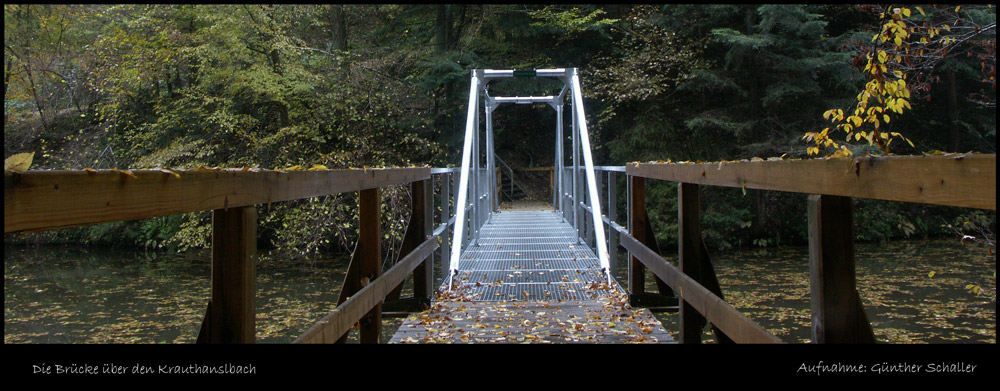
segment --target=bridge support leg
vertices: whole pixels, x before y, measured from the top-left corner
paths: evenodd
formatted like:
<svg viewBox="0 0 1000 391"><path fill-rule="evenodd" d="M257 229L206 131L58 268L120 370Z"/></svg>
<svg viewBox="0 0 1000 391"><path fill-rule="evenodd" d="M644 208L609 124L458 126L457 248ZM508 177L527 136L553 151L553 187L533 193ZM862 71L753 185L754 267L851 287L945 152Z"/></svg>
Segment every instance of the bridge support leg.
<svg viewBox="0 0 1000 391"><path fill-rule="evenodd" d="M381 273L381 229L380 222L381 188L360 190L359 201L359 238L343 286L338 302L338 306L370 282L376 279ZM381 319L382 305L381 302L360 320L360 343L379 343L381 331ZM346 343L347 334L338 339L337 343Z"/></svg>
<svg viewBox="0 0 1000 391"><path fill-rule="evenodd" d="M720 298L725 299L710 259L708 251L703 239L700 224L700 202L699 185L679 182L678 187L679 260L680 270ZM680 302L680 343L700 344L707 319L685 301ZM718 343L732 343L733 341L716 327L712 327Z"/></svg>
<svg viewBox="0 0 1000 391"><path fill-rule="evenodd" d="M256 245L256 222L257 214L254 206L214 210L212 214L212 235L211 298L197 343L255 343Z"/></svg>
<svg viewBox="0 0 1000 391"><path fill-rule="evenodd" d="M629 179L631 183L630 201L629 222L630 233L634 238L641 239L646 237L646 230L647 226L646 221L647 215L645 209L645 178L630 175ZM635 257L631 257L629 264L629 291L632 296L640 295L645 293L645 268L639 259Z"/></svg>
<svg viewBox="0 0 1000 391"><path fill-rule="evenodd" d="M411 184L412 199L411 208L411 221L407 231L414 230L411 236L408 232L407 237L414 241L412 247L400 252L400 259L408 254L426 239L429 232L430 219L431 213L430 202L432 198L430 181L416 181ZM433 281L432 280L432 263L428 260L417 266L413 273L414 287L414 297L421 302L425 302L429 306L431 298Z"/></svg>
<svg viewBox="0 0 1000 391"><path fill-rule="evenodd" d="M813 323L813 340L817 343L875 343L875 338L856 287L854 248L854 224L852 199L848 197L822 195L809 195L808 200L808 210L811 308Z"/></svg>

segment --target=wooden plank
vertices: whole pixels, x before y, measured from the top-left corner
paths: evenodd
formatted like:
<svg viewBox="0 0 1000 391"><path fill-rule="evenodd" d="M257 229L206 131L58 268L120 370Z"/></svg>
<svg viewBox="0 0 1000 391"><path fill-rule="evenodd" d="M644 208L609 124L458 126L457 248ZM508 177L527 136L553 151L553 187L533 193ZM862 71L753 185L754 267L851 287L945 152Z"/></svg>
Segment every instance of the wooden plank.
<svg viewBox="0 0 1000 391"><path fill-rule="evenodd" d="M296 339L293 343L333 343L344 335L363 317L373 308L377 306L389 292L403 280L439 246L435 237L427 240L387 271L380 277L358 291L306 331L303 335Z"/></svg>
<svg viewBox="0 0 1000 391"><path fill-rule="evenodd" d="M216 343L255 343L255 306L256 282L255 278L256 256L256 210L252 207L241 207L224 210L214 210L212 217L213 232L212 236L211 301L206 315L207 319L205 338L199 338L199 342Z"/></svg>
<svg viewBox="0 0 1000 391"><path fill-rule="evenodd" d="M996 154L952 154L933 156L903 156L797 160L755 161L712 163L652 163L628 164L626 170L628 175L695 184L830 195L932 204L996 210Z"/></svg>
<svg viewBox="0 0 1000 391"><path fill-rule="evenodd" d="M554 166L547 166L543 167L528 167L512 168L513 171L534 172L550 171L554 170Z"/></svg>
<svg viewBox="0 0 1000 391"><path fill-rule="evenodd" d="M809 247L810 261L810 292L813 323L813 340L817 343L875 343L874 335L856 288L854 249L854 224L852 199L848 197L809 195L808 200Z"/></svg>
<svg viewBox="0 0 1000 391"><path fill-rule="evenodd" d="M242 207L408 183L429 178L430 168L391 168L385 169L311 171L247 171L227 169L215 171L185 170L177 171L178 177L166 172L157 170L135 170L129 175L104 169L93 173L85 171L30 171L22 173L4 172L4 233L50 230L99 223L146 218L199 211Z"/></svg>
<svg viewBox="0 0 1000 391"><path fill-rule="evenodd" d="M645 178L637 176L627 176L631 184L629 219L630 218L629 226L632 237L643 238L647 236L645 231L648 225L645 220L647 216L645 208ZM645 269L642 262L632 254L631 262L629 264L629 272L628 291L632 294L640 294L645 292Z"/></svg>
<svg viewBox="0 0 1000 391"><path fill-rule="evenodd" d="M710 322L715 325L735 342L740 343L781 343L779 339L758 324L752 321L732 306L686 275L682 273L674 266L647 247L643 245L630 235L621 235L621 244L647 267L680 294L683 298L687 302Z"/></svg>

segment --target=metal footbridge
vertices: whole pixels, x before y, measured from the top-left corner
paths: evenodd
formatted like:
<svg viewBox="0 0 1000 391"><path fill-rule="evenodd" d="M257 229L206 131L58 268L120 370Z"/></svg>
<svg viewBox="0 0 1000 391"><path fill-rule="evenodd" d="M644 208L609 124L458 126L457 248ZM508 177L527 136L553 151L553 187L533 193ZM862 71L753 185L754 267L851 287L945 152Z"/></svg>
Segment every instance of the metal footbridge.
<svg viewBox="0 0 1000 391"><path fill-rule="evenodd" d="M673 342L671 338L647 310L632 311L628 307L628 296L612 275L612 261L605 231L577 69L514 70L477 69L472 72L465 137L461 166L452 172L458 175L455 191L455 215L449 257L443 260L444 282L430 312L408 317L391 342ZM492 117L494 110L504 104L547 104L557 112L554 130L554 191L551 211L500 211ZM560 80L564 83L560 93L552 96L496 97L489 95L488 83L495 78L545 77ZM564 131L564 113L568 96L571 121L568 138ZM568 140L571 152L563 151Z"/></svg>

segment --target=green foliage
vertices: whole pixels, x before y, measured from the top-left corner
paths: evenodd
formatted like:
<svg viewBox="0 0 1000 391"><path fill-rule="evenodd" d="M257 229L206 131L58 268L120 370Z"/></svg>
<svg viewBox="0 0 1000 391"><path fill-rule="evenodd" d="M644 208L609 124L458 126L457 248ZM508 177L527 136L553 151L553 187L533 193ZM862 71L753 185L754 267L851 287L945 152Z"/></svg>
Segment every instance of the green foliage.
<svg viewBox="0 0 1000 391"><path fill-rule="evenodd" d="M850 105L867 80L857 62L859 39L867 42L883 22L862 7L846 5L742 4L718 5L495 5L491 4L247 5L67 5L5 4L5 156L35 151L32 168L49 169L244 166L270 168L318 164L332 168L453 164L457 160L464 132L469 69L580 67L597 165L651 160L706 161L774 156L803 157L802 132L823 127L825 109ZM907 81L914 95L908 115L891 121L891 127L905 128L917 148L943 150L952 143L940 130L948 127L963 146L995 152L995 103L995 94L981 76L992 69L989 38L934 63L924 79ZM804 202L792 195L704 187L704 225L710 246L723 249L804 242ZM271 205L260 209L261 246L294 257L318 251L351 251L354 242L356 198L345 195ZM208 247L210 221L207 212L94 226L46 234L49 239L192 249ZM497 152L529 164L548 164L552 152L550 122L556 117L549 107L524 107L496 112ZM940 211L902 204L888 207L863 202L858 205L859 237L867 240L950 233L935 218ZM981 6L968 6L959 11L940 5L906 17L942 28L946 18L957 17L949 37L995 22L995 12ZM676 246L676 185L649 184L650 215L663 246ZM493 95L545 95L558 93L559 83L548 80L497 80L488 85ZM406 223L407 189L386 190L383 229L396 238ZM956 105L950 105L949 89L927 86L940 83L956 87ZM851 145L853 153L875 152L875 147ZM953 72L955 83L929 77ZM943 212L952 226L959 213ZM385 254L390 257L396 244L389 242Z"/></svg>

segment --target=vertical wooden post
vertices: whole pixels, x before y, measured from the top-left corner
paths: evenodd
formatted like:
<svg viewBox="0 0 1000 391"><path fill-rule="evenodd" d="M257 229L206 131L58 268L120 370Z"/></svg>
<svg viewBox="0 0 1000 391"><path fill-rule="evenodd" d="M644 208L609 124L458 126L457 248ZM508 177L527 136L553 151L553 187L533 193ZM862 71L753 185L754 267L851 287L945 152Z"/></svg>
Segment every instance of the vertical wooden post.
<svg viewBox="0 0 1000 391"><path fill-rule="evenodd" d="M679 183L678 188L679 264L681 272L689 276L697 282L701 279L701 269L700 264L703 260L701 250L700 203L699 186L695 184ZM704 317L685 301L681 300L679 312L680 324L680 342L687 344L701 344L701 338L706 321ZM683 291L680 296L683 299Z"/></svg>
<svg viewBox="0 0 1000 391"><path fill-rule="evenodd" d="M698 184L678 183L679 262L680 270L720 298L725 299L710 259L707 247L703 240L700 222L700 188ZM702 333L707 322L704 316L682 300L679 304L680 310L680 342L695 344L701 343ZM718 343L733 343L732 339L713 326L713 331Z"/></svg>
<svg viewBox="0 0 1000 391"><path fill-rule="evenodd" d="M629 179L631 183L629 222L631 236L639 240L646 237L646 232L647 224L646 219L647 215L645 209L645 178L630 175ZM645 268L637 258L632 257L629 266L629 291L631 295L635 295L645 293L645 284L644 280Z"/></svg>
<svg viewBox="0 0 1000 391"><path fill-rule="evenodd" d="M255 282L256 238L256 211L254 206L214 210L212 214L213 235L212 233L211 299L199 342L216 343L255 343L255 302L256 286Z"/></svg>
<svg viewBox="0 0 1000 391"><path fill-rule="evenodd" d="M412 240L412 247L401 249L400 254L401 259L426 240L428 232L428 202L432 197L425 191L430 189L430 185L425 181L416 181L411 184L412 201L411 206L411 219L406 238ZM432 262L426 261L416 267L413 272L414 290L414 297L423 300L429 305L432 291ZM410 230L414 230L411 235Z"/></svg>
<svg viewBox="0 0 1000 391"><path fill-rule="evenodd" d="M809 195L808 200L808 209L811 307L813 322L813 340L817 343L875 343L874 335L856 288L854 249L854 224L852 199L848 197L823 195Z"/></svg>
<svg viewBox="0 0 1000 391"><path fill-rule="evenodd" d="M359 196L359 237L338 301L338 306L381 274L381 226L380 222L381 188L361 190ZM359 323L360 327L360 343L378 343L381 331L381 303L373 308ZM339 339L336 343L345 343L347 338L346 334Z"/></svg>
<svg viewBox="0 0 1000 391"><path fill-rule="evenodd" d="M359 244L356 250L360 255L361 278L358 290L381 275L381 226L380 222L381 188L360 190L359 220ZM381 331L381 304L374 307L360 322L360 343L368 343L375 344L379 343Z"/></svg>

